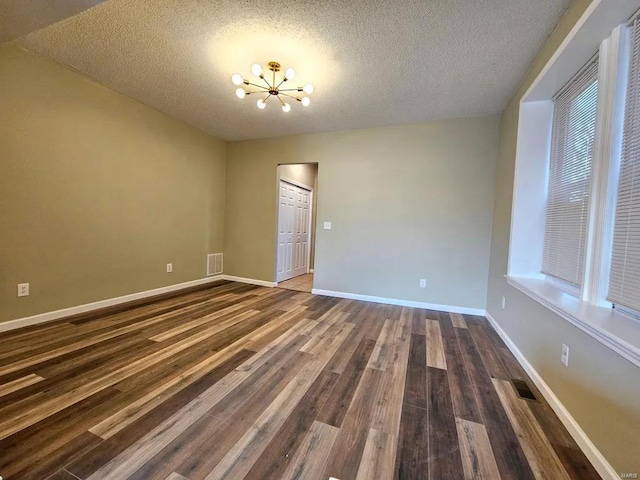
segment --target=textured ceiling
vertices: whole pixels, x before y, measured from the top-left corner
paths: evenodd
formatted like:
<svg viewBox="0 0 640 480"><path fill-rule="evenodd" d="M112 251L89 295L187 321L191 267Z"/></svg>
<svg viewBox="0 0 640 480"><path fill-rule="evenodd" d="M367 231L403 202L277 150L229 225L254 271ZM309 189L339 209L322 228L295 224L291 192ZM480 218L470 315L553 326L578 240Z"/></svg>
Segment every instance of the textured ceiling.
<svg viewBox="0 0 640 480"><path fill-rule="evenodd" d="M94 6L105 0L0 0L0 44L7 42L57 22Z"/></svg>
<svg viewBox="0 0 640 480"><path fill-rule="evenodd" d="M571 0L315 0L109 0L89 10L16 40L19 45L54 59L115 90L226 140L233 140L419 122L437 119L486 116L501 112L535 56ZM262 111L255 106L256 98L236 99L230 77L235 71L250 77L250 65L255 62L265 64L273 59L298 71L297 83L312 82L316 88L308 109L297 103L287 115L273 101Z"/></svg>

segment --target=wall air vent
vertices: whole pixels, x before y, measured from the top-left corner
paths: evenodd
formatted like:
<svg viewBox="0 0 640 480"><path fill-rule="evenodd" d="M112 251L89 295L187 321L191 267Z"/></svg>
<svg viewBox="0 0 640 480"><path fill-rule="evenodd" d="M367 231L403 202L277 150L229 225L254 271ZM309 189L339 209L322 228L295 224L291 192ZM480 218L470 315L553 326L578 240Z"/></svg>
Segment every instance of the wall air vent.
<svg viewBox="0 0 640 480"><path fill-rule="evenodd" d="M218 253L214 254L207 254L207 276L222 274L223 270L223 253Z"/></svg>

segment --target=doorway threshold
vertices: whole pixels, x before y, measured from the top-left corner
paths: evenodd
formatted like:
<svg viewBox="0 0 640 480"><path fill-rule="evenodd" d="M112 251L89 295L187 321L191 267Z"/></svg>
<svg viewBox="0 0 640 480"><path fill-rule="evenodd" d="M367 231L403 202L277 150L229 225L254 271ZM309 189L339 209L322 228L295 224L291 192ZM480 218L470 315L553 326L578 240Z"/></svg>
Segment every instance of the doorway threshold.
<svg viewBox="0 0 640 480"><path fill-rule="evenodd" d="M275 287L285 289L311 293L313 285L313 274L309 273L295 277L291 279L278 283Z"/></svg>

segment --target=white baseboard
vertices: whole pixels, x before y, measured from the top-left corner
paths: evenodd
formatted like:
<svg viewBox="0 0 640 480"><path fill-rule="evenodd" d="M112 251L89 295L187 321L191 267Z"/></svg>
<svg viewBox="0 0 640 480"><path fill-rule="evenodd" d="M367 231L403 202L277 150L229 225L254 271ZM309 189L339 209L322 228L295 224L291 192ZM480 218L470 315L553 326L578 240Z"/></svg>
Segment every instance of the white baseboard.
<svg viewBox="0 0 640 480"><path fill-rule="evenodd" d="M602 478L611 480L620 478L616 471L609 463L583 430L540 375L525 357L515 344L492 316L486 311L486 317L537 387L573 438Z"/></svg>
<svg viewBox="0 0 640 480"><path fill-rule="evenodd" d="M485 316L485 310L472 308L435 304L413 301L380 297L342 292L317 289L312 289L312 294L365 301L386 304L442 311L456 313Z"/></svg>
<svg viewBox="0 0 640 480"><path fill-rule="evenodd" d="M314 269L312 267L310 270L309 268L309 273L314 273Z"/></svg>
<svg viewBox="0 0 640 480"><path fill-rule="evenodd" d="M117 297L72 307L44 313L0 323L0 332L12 330L23 327L56 320L65 317L96 310L103 308L153 296L199 285L205 284L224 279L222 275L218 275L196 280L167 286Z"/></svg>
<svg viewBox="0 0 640 480"><path fill-rule="evenodd" d="M225 275L221 275L221 279L242 283L251 284L266 287L274 287L278 284L275 282L271 282L255 279Z"/></svg>

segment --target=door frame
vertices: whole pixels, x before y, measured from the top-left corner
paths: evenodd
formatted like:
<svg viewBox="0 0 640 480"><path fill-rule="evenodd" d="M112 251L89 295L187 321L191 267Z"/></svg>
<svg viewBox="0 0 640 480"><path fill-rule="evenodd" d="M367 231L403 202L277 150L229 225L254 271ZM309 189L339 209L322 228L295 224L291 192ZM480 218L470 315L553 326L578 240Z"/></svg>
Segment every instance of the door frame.
<svg viewBox="0 0 640 480"><path fill-rule="evenodd" d="M280 183L281 181L305 190L309 191L310 195L309 214L308 230L309 240L309 244L311 243L312 221L313 221L312 217L314 197L314 192L313 187L311 187L302 183L283 176L278 176L278 197L276 221L276 245L275 243L276 255L275 261L276 269L276 281L277 281L278 249L278 243L277 239L278 235L278 227L280 219L279 192ZM310 273L310 266L311 248L308 248L307 257L307 274ZM313 247L315 248L315 241Z"/></svg>

